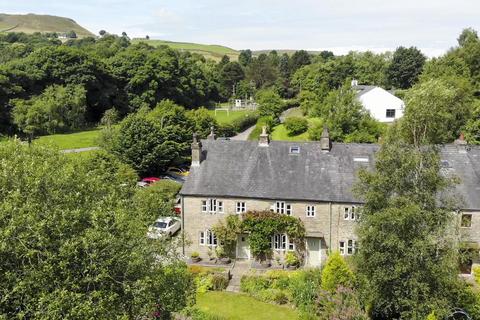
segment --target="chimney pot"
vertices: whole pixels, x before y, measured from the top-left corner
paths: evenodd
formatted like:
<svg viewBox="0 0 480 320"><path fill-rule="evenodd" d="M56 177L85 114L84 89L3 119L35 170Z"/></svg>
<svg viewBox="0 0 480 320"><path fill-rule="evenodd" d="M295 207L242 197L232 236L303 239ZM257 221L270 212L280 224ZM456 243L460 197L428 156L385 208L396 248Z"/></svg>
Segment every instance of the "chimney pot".
<svg viewBox="0 0 480 320"><path fill-rule="evenodd" d="M211 131L207 138L209 140L216 140L216 135L214 131L214 127L212 125L211 130Z"/></svg>
<svg viewBox="0 0 480 320"><path fill-rule="evenodd" d="M265 126L262 127L262 132L259 137L259 146L265 147L269 145L269 136L267 132L267 127Z"/></svg>

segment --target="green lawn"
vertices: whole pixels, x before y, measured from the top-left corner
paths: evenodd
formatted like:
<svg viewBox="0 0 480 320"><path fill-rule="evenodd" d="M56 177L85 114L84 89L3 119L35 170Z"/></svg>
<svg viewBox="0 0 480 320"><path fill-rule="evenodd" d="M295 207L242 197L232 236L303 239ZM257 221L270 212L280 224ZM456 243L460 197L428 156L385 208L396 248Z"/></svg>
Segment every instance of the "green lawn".
<svg viewBox="0 0 480 320"><path fill-rule="evenodd" d="M219 124L228 124L232 122L234 120L239 118L244 117L250 114L253 114L254 111L247 110L235 111L229 111L227 115L227 111L217 111L217 115L215 115L215 110L209 110L209 113L214 117L215 117Z"/></svg>
<svg viewBox="0 0 480 320"><path fill-rule="evenodd" d="M220 317L232 320L242 320L246 319L259 320L283 320L298 319L299 315L296 311L288 307L271 304L259 301L246 295L226 292L211 291L197 296L197 307L202 311L209 314L216 315Z"/></svg>
<svg viewBox="0 0 480 320"><path fill-rule="evenodd" d="M60 149L72 149L90 147L98 146L97 140L102 129L98 128L74 133L62 134L58 134L46 136L42 136L35 140L34 143L47 144L52 144L56 146Z"/></svg>
<svg viewBox="0 0 480 320"><path fill-rule="evenodd" d="M305 132L299 135L295 136L291 136L289 135L287 130L283 124L280 124L274 128L272 134L271 133L272 140L289 141L308 141L308 132Z"/></svg>

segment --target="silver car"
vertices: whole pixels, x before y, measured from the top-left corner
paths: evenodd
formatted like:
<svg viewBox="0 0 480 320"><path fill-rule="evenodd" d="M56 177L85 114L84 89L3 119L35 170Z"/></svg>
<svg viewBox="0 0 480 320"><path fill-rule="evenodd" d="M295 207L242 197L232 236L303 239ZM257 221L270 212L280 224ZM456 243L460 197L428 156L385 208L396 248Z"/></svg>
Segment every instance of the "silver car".
<svg viewBox="0 0 480 320"><path fill-rule="evenodd" d="M149 227L148 231L147 236L152 239L157 239L161 238L165 236L171 236L180 230L181 226L180 222L177 218L173 217L163 217L156 220L153 225Z"/></svg>

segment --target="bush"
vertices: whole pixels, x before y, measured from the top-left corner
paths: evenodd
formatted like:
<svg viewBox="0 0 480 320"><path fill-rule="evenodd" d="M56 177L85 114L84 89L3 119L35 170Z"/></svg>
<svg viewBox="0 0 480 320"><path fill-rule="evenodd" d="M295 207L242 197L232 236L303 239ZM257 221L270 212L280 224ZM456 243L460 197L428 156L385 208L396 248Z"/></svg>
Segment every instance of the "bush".
<svg viewBox="0 0 480 320"><path fill-rule="evenodd" d="M212 289L216 291L221 291L226 289L228 285L229 281L226 274L225 274L216 273L212 275Z"/></svg>
<svg viewBox="0 0 480 320"><path fill-rule="evenodd" d="M480 285L480 266L475 266L474 268L473 266L472 272L473 270L473 275L476 283L479 285Z"/></svg>
<svg viewBox="0 0 480 320"><path fill-rule="evenodd" d="M194 251L196 252L192 252L191 254L191 258L199 258L199 256L200 256L198 252Z"/></svg>
<svg viewBox="0 0 480 320"><path fill-rule="evenodd" d="M219 135L227 137L230 137L235 135L256 124L259 118L259 114L255 111L254 113L248 114L241 118L237 118L228 124L224 124L219 127Z"/></svg>
<svg viewBox="0 0 480 320"><path fill-rule="evenodd" d="M346 262L340 254L339 252L333 252L328 258L325 266L322 271L322 276L321 285L322 289L331 292L335 292L339 286L347 287L351 287L353 284L354 277L352 272L349 268Z"/></svg>
<svg viewBox="0 0 480 320"><path fill-rule="evenodd" d="M300 262L298 257L296 253L292 252L288 252L285 257L285 262L287 266L298 266Z"/></svg>
<svg viewBox="0 0 480 320"><path fill-rule="evenodd" d="M205 293L205 292L213 290L214 286L213 285L213 275L209 274L204 275L200 274L195 278L195 283L197 291L197 293Z"/></svg>
<svg viewBox="0 0 480 320"><path fill-rule="evenodd" d="M435 316L435 312L432 311L427 317L426 320L437 320L437 317Z"/></svg>
<svg viewBox="0 0 480 320"><path fill-rule="evenodd" d="M284 124L286 128L288 131L289 135L298 135L303 133L307 131L308 127L308 122L306 118L298 117L289 117L285 120Z"/></svg>
<svg viewBox="0 0 480 320"><path fill-rule="evenodd" d="M270 289L265 289L258 292L258 299L259 299L265 302L271 302L279 304L285 304L289 302L288 296L287 295L284 291L279 289L269 288Z"/></svg>
<svg viewBox="0 0 480 320"><path fill-rule="evenodd" d="M245 275L241 278L240 289L243 293L244 292L254 295L260 291L269 288L269 287L271 283L266 277L251 275Z"/></svg>

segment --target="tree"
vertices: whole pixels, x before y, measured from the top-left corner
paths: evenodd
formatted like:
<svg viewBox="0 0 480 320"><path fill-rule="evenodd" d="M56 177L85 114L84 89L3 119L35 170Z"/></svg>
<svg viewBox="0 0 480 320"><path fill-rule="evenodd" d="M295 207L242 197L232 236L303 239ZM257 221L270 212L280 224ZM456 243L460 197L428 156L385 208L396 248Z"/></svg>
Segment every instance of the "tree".
<svg viewBox="0 0 480 320"><path fill-rule="evenodd" d="M290 61L290 66L289 68L291 73L293 73L297 70L303 66L308 65L311 63L311 59L310 55L307 51L303 50L298 50L300 51L295 51L295 53L291 56Z"/></svg>
<svg viewBox="0 0 480 320"><path fill-rule="evenodd" d="M173 244L163 241L151 241L145 236L148 226L156 218L149 213L137 211L132 205L131 199L135 186L135 181L125 180L115 172L89 166L89 161L70 158L46 147L34 145L27 147L15 141L0 145L0 157L2 161L0 172L0 267L0 290L4 293L0 302L0 317L7 319L19 318L42 319L100 319L121 318L126 319L149 318L154 314L161 319L168 319L171 313L182 309L193 300L193 282L183 262L176 256Z"/></svg>
<svg viewBox="0 0 480 320"><path fill-rule="evenodd" d="M147 39L145 40L150 40L150 36L148 35L147 34L145 38Z"/></svg>
<svg viewBox="0 0 480 320"><path fill-rule="evenodd" d="M448 191L453 185L454 180L440 174L440 160L437 150L432 146L407 144L399 139L398 130L395 125L376 156L376 171L362 170L359 175L359 184L355 187L356 193L366 204L362 209L358 232L360 246L357 271L364 284L364 295L369 297L365 304L372 304L373 319L424 319L433 309L443 313L451 307L460 307L466 302L459 298L463 289L462 283L457 276L457 238L455 234L454 214L456 207L454 199L448 196Z"/></svg>
<svg viewBox="0 0 480 320"><path fill-rule="evenodd" d="M179 183L169 180L161 180L145 188L138 188L133 198L133 204L138 211L144 214L148 214L156 218L164 216L174 216L174 203L175 197L180 190L181 186Z"/></svg>
<svg viewBox="0 0 480 320"><path fill-rule="evenodd" d="M107 127L110 127L115 124L119 121L119 116L118 111L114 108L106 110L100 122L103 125Z"/></svg>
<svg viewBox="0 0 480 320"><path fill-rule="evenodd" d="M138 113L129 115L121 122L119 127L111 139L106 139L111 143L105 147L125 163L129 165L137 171L141 176L150 175L157 175L163 172L184 152L182 144L174 140L171 136L174 130L166 129L162 129L154 120L147 118L145 114Z"/></svg>
<svg viewBox="0 0 480 320"><path fill-rule="evenodd" d="M128 36L126 32L124 30L122 33L122 37L127 37Z"/></svg>
<svg viewBox="0 0 480 320"><path fill-rule="evenodd" d="M403 89L407 89L414 85L422 71L426 58L421 51L414 47L407 48L403 47L398 47L394 53L392 61L387 70L387 77L390 84L395 87Z"/></svg>
<svg viewBox="0 0 480 320"><path fill-rule="evenodd" d="M470 117L470 112L471 96L467 93L462 92L459 85L450 84L444 80L439 79L435 80L430 80L416 85L405 95L406 108L404 116L401 121L403 136L409 141L417 145L424 143L430 143L435 144L452 142L460 135L460 131Z"/></svg>
<svg viewBox="0 0 480 320"><path fill-rule="evenodd" d="M77 35L75 31L71 30L72 31L68 31L66 34L66 37L72 39L76 39L77 37Z"/></svg>
<svg viewBox="0 0 480 320"><path fill-rule="evenodd" d="M325 265L322 271L322 275L321 288L326 291L333 293L340 287L352 288L354 281L354 277L352 272L339 252L332 252L329 256Z"/></svg>
<svg viewBox="0 0 480 320"><path fill-rule="evenodd" d="M99 31L99 35L103 37L107 32L106 31L102 29L102 30Z"/></svg>
<svg viewBox="0 0 480 320"><path fill-rule="evenodd" d="M271 116L275 118L278 118L283 110L284 103L278 93L271 89L266 90L261 90L257 92L256 96L256 100L259 105L258 109L261 116Z"/></svg>
<svg viewBox="0 0 480 320"><path fill-rule="evenodd" d="M221 71L220 76L221 82L224 92L224 96L227 98L231 96L234 85L237 85L240 81L244 79L245 75L243 70L241 66L238 62L229 62L224 65Z"/></svg>
<svg viewBox="0 0 480 320"><path fill-rule="evenodd" d="M238 62L244 67L248 66L251 63L252 59L252 51L249 49L245 50L241 50L239 55Z"/></svg>
<svg viewBox="0 0 480 320"><path fill-rule="evenodd" d="M476 42L479 40L477 31L472 28L465 28L459 36L457 40L460 47L465 47L468 43L472 42Z"/></svg>
<svg viewBox="0 0 480 320"><path fill-rule="evenodd" d="M76 85L68 86L52 86L47 88L41 95L30 100L15 100L13 112L14 122L23 132L31 136L41 134L53 134L57 132L65 132L80 128L84 125L86 106L85 90L82 86Z"/></svg>
<svg viewBox="0 0 480 320"><path fill-rule="evenodd" d="M198 134L199 137L205 139L210 133L212 128L217 131L219 127L217 120L209 113L207 109L202 107L198 109L189 111L187 112L187 116L194 124L193 131Z"/></svg>

